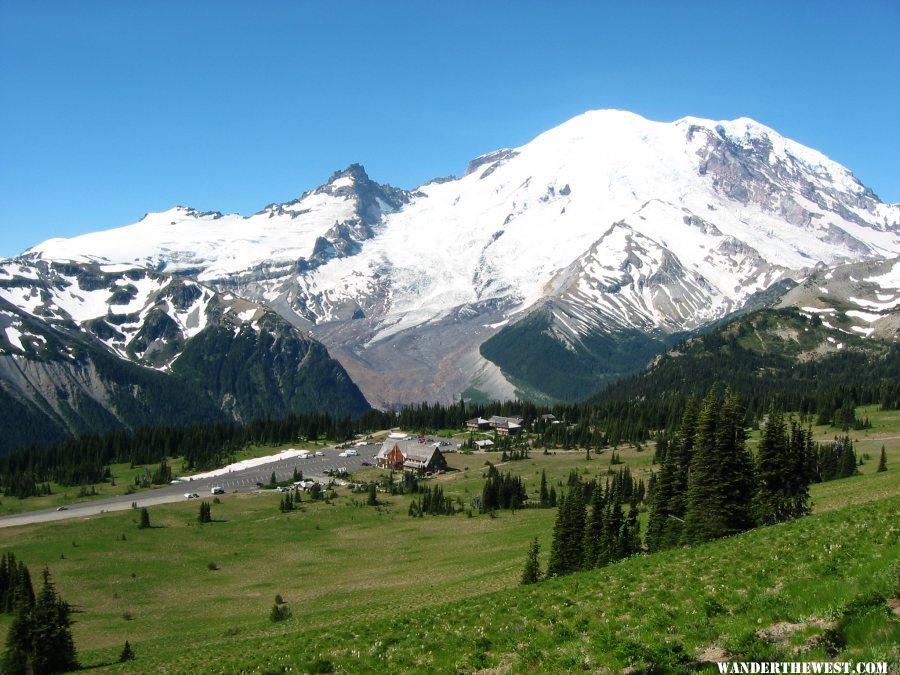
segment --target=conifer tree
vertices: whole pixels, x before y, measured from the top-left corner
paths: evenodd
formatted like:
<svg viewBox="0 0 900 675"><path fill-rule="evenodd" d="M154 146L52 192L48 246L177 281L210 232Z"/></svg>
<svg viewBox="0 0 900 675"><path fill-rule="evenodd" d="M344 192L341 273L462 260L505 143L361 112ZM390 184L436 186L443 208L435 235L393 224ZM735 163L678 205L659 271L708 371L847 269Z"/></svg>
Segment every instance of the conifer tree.
<svg viewBox="0 0 900 675"><path fill-rule="evenodd" d="M637 501L633 499L630 503L628 512L623 529L621 550L623 557L631 556L640 553L641 549L640 526L638 515Z"/></svg>
<svg viewBox="0 0 900 675"><path fill-rule="evenodd" d="M0 667L0 672L9 675L23 675L64 672L78 668L74 643L71 632L71 610L68 603L60 599L50 578L49 572L46 568L43 572L43 587L36 597L30 594L20 585L16 601L16 615L7 634L7 641Z"/></svg>
<svg viewBox="0 0 900 675"><path fill-rule="evenodd" d="M17 561L15 555L11 552L0 557L0 612L9 613L15 613L19 604L24 603L30 608L34 605L35 596L28 568L21 561Z"/></svg>
<svg viewBox="0 0 900 675"><path fill-rule="evenodd" d="M269 615L270 621L275 622L283 621L292 617L292 612L287 604L283 604L275 603Z"/></svg>
<svg viewBox="0 0 900 675"><path fill-rule="evenodd" d="M576 483L565 498L560 500L560 505L554 529L547 574L550 576L567 574L582 568L584 564L584 548L585 512L582 489L580 483Z"/></svg>
<svg viewBox="0 0 900 675"><path fill-rule="evenodd" d="M604 510L605 505L602 487L598 485L593 489L590 514L587 519L584 540L584 569L590 569L598 566L601 551L604 547L603 536L604 532L603 528Z"/></svg>
<svg viewBox="0 0 900 675"><path fill-rule="evenodd" d="M521 585L531 584L540 581L542 575L540 568L539 557L540 545L536 536L529 548L528 554L521 581Z"/></svg>
<svg viewBox="0 0 900 675"><path fill-rule="evenodd" d="M9 675L28 675L33 672L32 663L33 659L32 652L32 643L33 621L31 608L21 602L16 609L15 617L7 632L6 644L0 666L0 672Z"/></svg>
<svg viewBox="0 0 900 675"><path fill-rule="evenodd" d="M377 499L376 486L374 482L369 484L367 501L367 505L374 506L378 504Z"/></svg>
<svg viewBox="0 0 900 675"><path fill-rule="evenodd" d="M124 663L131 660L135 660L136 656L128 640L126 640L122 651L119 658L119 663Z"/></svg>
<svg viewBox="0 0 900 675"><path fill-rule="evenodd" d="M882 445L879 462L876 472L882 472L887 471L887 461L885 447L886 446Z"/></svg>
<svg viewBox="0 0 900 675"><path fill-rule="evenodd" d="M745 412L737 396L732 393L730 389L725 390L716 437L716 450L719 460L719 474L722 488L721 493L727 516L726 522L727 534L743 531L754 527L753 500L756 481L752 459L746 448Z"/></svg>
<svg viewBox="0 0 900 675"><path fill-rule="evenodd" d="M139 529L146 529L151 527L150 519L149 514L147 508L142 508L141 511L139 526L138 524Z"/></svg>
<svg viewBox="0 0 900 675"><path fill-rule="evenodd" d="M564 494L559 500L557 514L552 535L550 555L547 571L547 576L555 576L565 574L567 570L565 565L563 548L566 535L567 500Z"/></svg>
<svg viewBox="0 0 900 675"><path fill-rule="evenodd" d="M769 413L767 422L760 439L756 461L757 465L758 487L756 498L756 508L759 521L765 524L777 523L789 518L791 497L788 484L789 478L789 471L792 465L786 426L783 414L780 410L772 408Z"/></svg>
<svg viewBox="0 0 900 675"><path fill-rule="evenodd" d="M33 587L30 572L22 560L17 562L16 585L14 589L13 602L13 609L20 603L26 604L30 608L34 607L36 596Z"/></svg>
<svg viewBox="0 0 900 675"><path fill-rule="evenodd" d="M797 422L792 420L789 434L788 447L788 456L789 460L786 467L786 485L784 519L791 519L801 517L809 514L811 510L810 505L809 486L813 479L815 446L813 440L813 433L810 425L804 430Z"/></svg>
<svg viewBox="0 0 900 675"><path fill-rule="evenodd" d="M613 491L612 495L607 501L603 519L603 533L601 539L601 544L597 560L597 566L605 566L623 557L622 535L623 519L621 496L618 492Z"/></svg>
<svg viewBox="0 0 900 675"><path fill-rule="evenodd" d="M586 512L582 487L580 482L573 487L571 499L567 500L569 511L569 522L568 526L569 536L568 546L566 546L569 571L575 571L584 568L584 535L586 519Z"/></svg>
<svg viewBox="0 0 900 675"><path fill-rule="evenodd" d="M688 485L688 500L683 537L686 543L702 542L721 536L724 532L724 515L719 507L720 486L718 483L715 447L715 427L718 417L719 402L714 393L710 393L704 401L697 420L697 428Z"/></svg>
<svg viewBox="0 0 900 675"><path fill-rule="evenodd" d="M539 498L539 502L541 507L546 507L550 505L550 498L547 486L546 472L542 468L540 487Z"/></svg>
<svg viewBox="0 0 900 675"><path fill-rule="evenodd" d="M212 521L211 514L211 506L206 501L202 501L199 508L199 514L198 519L200 523L208 523Z"/></svg>
<svg viewBox="0 0 900 675"><path fill-rule="evenodd" d="M735 396L728 390L721 402L713 390L705 399L697 420L697 430L689 475L684 530L684 542L689 544L707 541L747 529L752 526L753 475L752 464L744 443L743 412Z"/></svg>
<svg viewBox="0 0 900 675"><path fill-rule="evenodd" d="M698 418L699 412L696 400L693 396L688 400L675 437L669 444L663 466L668 471L664 479L661 471L654 490L663 492L659 499L654 499L654 505L657 510L653 519L653 532L650 531L651 525L648 521L648 550L659 550L679 545L683 537L684 520L687 506L688 479L696 442Z"/></svg>
<svg viewBox="0 0 900 675"><path fill-rule="evenodd" d="M70 671L78 668L75 646L71 631L71 610L68 604L59 598L50 577L49 569L44 568L43 573L43 587L36 599L33 614L32 641L34 653L33 666L34 673L54 673Z"/></svg>
<svg viewBox="0 0 900 675"><path fill-rule="evenodd" d="M655 552L674 545L680 538L680 522L678 527L671 526L669 521L677 517L670 513L670 508L674 501L674 492L678 471L676 452L666 452L658 477L653 478L653 497L647 524L646 543L648 551Z"/></svg>
<svg viewBox="0 0 900 675"><path fill-rule="evenodd" d="M850 440L849 436L845 436L840 442L841 448L838 463L838 476L842 478L852 476L857 474L857 460L852 441Z"/></svg>

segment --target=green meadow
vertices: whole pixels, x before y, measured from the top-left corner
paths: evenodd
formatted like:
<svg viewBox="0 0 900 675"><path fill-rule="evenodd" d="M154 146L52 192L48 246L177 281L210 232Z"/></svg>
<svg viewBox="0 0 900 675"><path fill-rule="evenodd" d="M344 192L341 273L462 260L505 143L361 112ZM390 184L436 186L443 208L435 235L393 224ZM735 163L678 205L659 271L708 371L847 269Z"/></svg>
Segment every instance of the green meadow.
<svg viewBox="0 0 900 675"><path fill-rule="evenodd" d="M110 464L111 481L83 486L84 493L81 486L65 486L50 482L51 494L28 498L23 500L12 497L3 497L0 501L0 516L14 515L30 511L65 506L75 503L150 491L160 486L140 487L135 484L135 479L151 474L157 465L144 465L132 466L128 463ZM236 462L274 454L290 448L315 450L335 443L324 439L317 441L299 441L295 443L274 446L250 445L235 454L230 461ZM182 458L170 458L168 462L174 476L186 475L199 472L186 469Z"/></svg>
<svg viewBox="0 0 900 675"><path fill-rule="evenodd" d="M13 552L35 573L48 566L61 595L76 608L74 634L81 664L99 673L366 672L621 672L686 672L712 666L707 662L726 655L738 660L869 660L899 662L900 624L889 606L900 594L900 438L900 414L870 410L873 429L852 433L859 454L871 454L856 477L812 486L813 516L704 545L631 558L606 568L519 587L528 544L537 535L545 567L556 509L409 518L409 496L380 495L378 507L365 506L366 495L340 489L330 503L302 501L300 511L280 513L277 493L227 494L211 505L214 522L200 525L196 500L152 507L150 529L139 530L137 510L0 530L0 550ZM602 480L613 467L608 450L587 460L584 451L558 451L504 464L499 469L523 476L530 495L536 495L542 470L559 492L572 468ZM467 506L481 491L486 461L500 462L498 453L447 455L453 470L430 481ZM636 477L649 478L654 449L622 447L617 452ZM293 616L275 624L269 618L277 594L283 597ZM116 662L126 639L138 658L124 665ZM882 442L888 451L888 472L874 473ZM363 481L383 474L372 467L356 474ZM10 616L0 617L0 639L4 639ZM817 437L830 438L838 431L817 427Z"/></svg>

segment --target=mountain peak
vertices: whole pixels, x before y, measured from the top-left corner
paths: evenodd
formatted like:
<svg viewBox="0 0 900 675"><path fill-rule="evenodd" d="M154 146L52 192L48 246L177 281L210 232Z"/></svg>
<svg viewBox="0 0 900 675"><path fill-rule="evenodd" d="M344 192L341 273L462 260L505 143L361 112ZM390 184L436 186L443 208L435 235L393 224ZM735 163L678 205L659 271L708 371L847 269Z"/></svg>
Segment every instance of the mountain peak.
<svg viewBox="0 0 900 675"><path fill-rule="evenodd" d="M370 179L363 165L358 163L351 163L346 169L335 171L328 180L328 184L332 184L343 178L349 178L357 182L368 182Z"/></svg>
<svg viewBox="0 0 900 675"><path fill-rule="evenodd" d="M343 188L358 189L362 187L373 183L362 165L358 163L352 163L346 169L335 171L329 178L325 185L320 186L315 192L317 193L324 192L332 193Z"/></svg>

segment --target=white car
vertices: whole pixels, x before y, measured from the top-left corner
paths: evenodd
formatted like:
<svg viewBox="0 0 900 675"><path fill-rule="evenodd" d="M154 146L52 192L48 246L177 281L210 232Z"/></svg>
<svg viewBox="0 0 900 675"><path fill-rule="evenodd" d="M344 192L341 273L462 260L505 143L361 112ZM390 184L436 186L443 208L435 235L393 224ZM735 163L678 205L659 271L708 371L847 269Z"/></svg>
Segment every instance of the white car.
<svg viewBox="0 0 900 675"><path fill-rule="evenodd" d="M349 456L348 451L344 451L340 453L339 452L338 457L340 457L345 458Z"/></svg>
<svg viewBox="0 0 900 675"><path fill-rule="evenodd" d="M225 494L225 489L219 486L218 486L211 488L211 494L216 495L221 494Z"/></svg>
<svg viewBox="0 0 900 675"><path fill-rule="evenodd" d="M322 457L324 456L324 452L320 451L317 451L313 454L317 457Z"/></svg>

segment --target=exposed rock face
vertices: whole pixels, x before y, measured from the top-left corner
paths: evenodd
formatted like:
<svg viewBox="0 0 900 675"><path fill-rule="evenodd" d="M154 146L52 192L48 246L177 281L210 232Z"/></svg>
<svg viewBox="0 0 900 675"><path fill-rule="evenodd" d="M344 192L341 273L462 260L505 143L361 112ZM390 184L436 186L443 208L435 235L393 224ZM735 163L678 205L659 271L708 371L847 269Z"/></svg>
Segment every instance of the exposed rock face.
<svg viewBox="0 0 900 675"><path fill-rule="evenodd" d="M71 435L150 425L231 419L251 419L297 411L327 410L337 414L359 414L369 406L343 369L320 344L307 337L266 307L215 291L192 280L169 276L140 267L19 260L0 264L0 404L0 452L28 443L45 443Z"/></svg>
<svg viewBox="0 0 900 675"><path fill-rule="evenodd" d="M518 148L487 153L471 162L462 178L433 181L410 193L373 182L357 164L333 175L326 184L286 204L274 204L247 218L178 208L118 230L40 244L29 255L51 259L129 262L180 273L267 305L293 324L315 331L364 384L367 396L385 405L409 401L397 385L400 380L426 399L450 400L475 383L472 373L492 369L478 353L482 342L537 312L540 318L526 324L551 335L569 353L591 342L595 354L619 354L607 341L620 332L631 342L638 330L649 344L700 327L765 296L767 290L790 280L803 280L816 266L900 256L900 205L883 204L845 168L749 119L717 122L689 117L666 125L620 111L596 111L581 115ZM506 395L512 386L493 376L479 380L489 394ZM162 363L169 357L164 349L150 350L151 339L140 357ZM121 324L91 326L114 343ZM515 383L540 394L540 382ZM502 355L493 349L492 361L506 371ZM449 348L444 337L451 333L458 342Z"/></svg>
<svg viewBox="0 0 900 675"><path fill-rule="evenodd" d="M849 263L830 268L819 268L801 284L784 295L779 302L778 307L795 307L809 316L817 316L826 327L837 329L849 335L867 337L895 342L900 340L900 257L891 259Z"/></svg>

